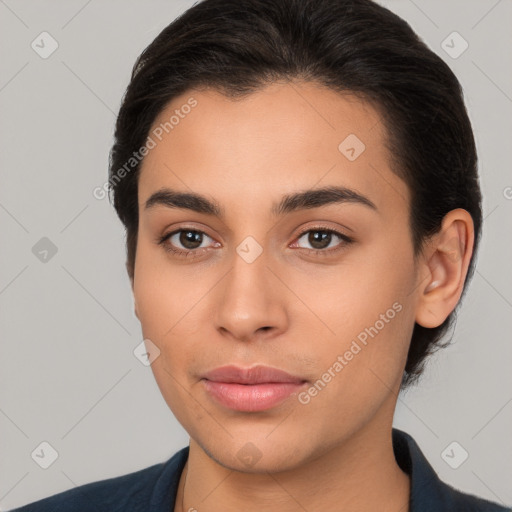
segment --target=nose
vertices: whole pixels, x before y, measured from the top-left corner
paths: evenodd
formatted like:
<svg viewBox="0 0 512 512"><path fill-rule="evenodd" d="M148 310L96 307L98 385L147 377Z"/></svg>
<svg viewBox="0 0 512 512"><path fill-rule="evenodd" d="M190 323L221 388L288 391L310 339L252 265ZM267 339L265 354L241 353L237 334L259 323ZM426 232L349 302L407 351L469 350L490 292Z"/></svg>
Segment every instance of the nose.
<svg viewBox="0 0 512 512"><path fill-rule="evenodd" d="M249 341L257 339L267 339L275 336L287 329L288 319L286 308L286 290L282 283L276 278L275 269L269 269L269 259L264 251L254 262L248 262L236 253L233 258L233 265L222 281L222 285L216 288L216 300L215 317L216 329L224 336L228 336L239 341Z"/></svg>

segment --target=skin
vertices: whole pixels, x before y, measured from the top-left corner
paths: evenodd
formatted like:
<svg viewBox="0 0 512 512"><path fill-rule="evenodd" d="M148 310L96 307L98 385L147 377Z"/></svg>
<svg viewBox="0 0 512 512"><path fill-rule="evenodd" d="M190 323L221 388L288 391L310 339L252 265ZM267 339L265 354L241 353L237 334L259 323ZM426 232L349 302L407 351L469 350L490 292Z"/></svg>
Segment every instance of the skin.
<svg viewBox="0 0 512 512"><path fill-rule="evenodd" d="M469 213L459 208L446 215L439 233L429 240L419 258L414 257L409 222L409 189L392 171L384 127L376 110L350 94L342 95L312 83L272 84L236 102L212 90L190 91L173 100L154 122L155 128L192 96L198 105L148 153L142 164L138 193L140 215L133 287L136 313L141 322L144 338L151 340L161 352L151 366L164 399L190 436L190 454L179 484L175 510L230 511L362 510L407 511L410 480L395 461L391 439L392 420L415 321L430 328L441 324L460 299L473 247L473 227ZM309 381L303 388L307 391L350 347L353 340L397 303L402 309L305 405L294 395L270 410L249 413L233 411L216 403L205 390L201 377L208 370L229 364L247 368L260 364L276 367ZM354 202L336 203L275 216L270 208L286 194L331 185L349 187L373 201L378 210ZM146 199L163 187L202 194L218 203L225 210L225 218L159 205L145 210ZM175 235L167 244L183 250L195 250L196 257L180 257L166 251L156 239L181 228L204 232L200 249L190 249ZM323 232L327 227L353 238L351 245L334 235L324 253L337 247L342 249L327 256L311 251L320 246L304 231ZM337 147L350 134L355 134L367 147L355 161L349 161ZM261 255L250 264L235 250L248 235L254 238L262 249ZM260 458L248 466L239 456L240 450L257 454Z"/></svg>

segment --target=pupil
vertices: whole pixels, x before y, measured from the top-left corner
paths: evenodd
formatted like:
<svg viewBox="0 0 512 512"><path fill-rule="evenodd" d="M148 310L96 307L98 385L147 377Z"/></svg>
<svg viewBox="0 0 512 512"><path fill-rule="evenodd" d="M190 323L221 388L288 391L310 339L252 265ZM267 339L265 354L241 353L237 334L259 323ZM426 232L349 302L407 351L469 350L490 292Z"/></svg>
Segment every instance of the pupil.
<svg viewBox="0 0 512 512"><path fill-rule="evenodd" d="M315 231L310 233L309 238L309 242L314 248L319 249L323 248L328 247L331 240L332 234L324 231Z"/></svg>

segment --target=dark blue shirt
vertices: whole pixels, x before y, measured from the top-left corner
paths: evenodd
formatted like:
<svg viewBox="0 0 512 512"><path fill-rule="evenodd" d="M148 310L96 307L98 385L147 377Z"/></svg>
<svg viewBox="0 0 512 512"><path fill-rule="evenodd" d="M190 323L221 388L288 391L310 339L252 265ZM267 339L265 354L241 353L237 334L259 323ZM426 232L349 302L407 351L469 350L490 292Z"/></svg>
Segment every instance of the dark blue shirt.
<svg viewBox="0 0 512 512"><path fill-rule="evenodd" d="M10 512L173 512L179 480L188 456L189 447L184 447L167 461L123 476L89 483L16 509ZM393 429L393 447L397 463L411 478L411 493L409 507L409 512L505 512L511 509L459 491L441 481L411 436L397 429Z"/></svg>

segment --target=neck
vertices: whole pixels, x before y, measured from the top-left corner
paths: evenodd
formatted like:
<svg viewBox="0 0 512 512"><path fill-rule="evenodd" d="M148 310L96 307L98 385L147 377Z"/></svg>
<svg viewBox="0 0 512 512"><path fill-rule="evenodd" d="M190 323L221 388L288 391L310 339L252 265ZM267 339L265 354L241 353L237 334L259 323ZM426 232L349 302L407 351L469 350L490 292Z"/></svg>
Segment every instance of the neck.
<svg viewBox="0 0 512 512"><path fill-rule="evenodd" d="M175 512L195 511L212 512L243 510L249 512L269 512L277 510L281 512L294 512L298 510L349 511L375 510L408 512L410 480L397 464L393 450L391 435L391 423L385 427L381 425L368 425L348 438L341 444L328 450L316 458L292 470L273 473L244 473L223 467L205 453L195 441L191 440L188 460L181 477L176 501Z"/></svg>

